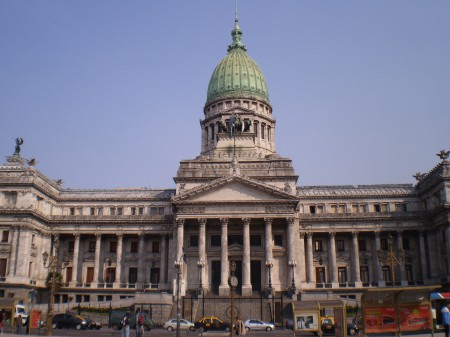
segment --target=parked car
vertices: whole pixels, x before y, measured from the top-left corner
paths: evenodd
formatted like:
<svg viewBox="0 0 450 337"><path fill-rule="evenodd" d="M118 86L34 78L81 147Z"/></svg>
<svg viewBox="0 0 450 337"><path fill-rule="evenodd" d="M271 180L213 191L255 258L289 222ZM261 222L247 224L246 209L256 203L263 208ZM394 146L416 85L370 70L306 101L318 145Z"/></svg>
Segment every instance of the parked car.
<svg viewBox="0 0 450 337"><path fill-rule="evenodd" d="M181 319L179 320L180 324L180 330L188 330L193 331L194 329L194 323L186 320L185 319ZM166 321L163 325L163 328L169 330L167 331L172 331L176 330L177 326L177 318Z"/></svg>
<svg viewBox="0 0 450 337"><path fill-rule="evenodd" d="M88 328L87 321L82 318L82 317L75 315L67 313L63 313L65 314L58 314L53 316L52 323L52 328L64 329L75 329L79 330L82 329L86 329Z"/></svg>
<svg viewBox="0 0 450 337"><path fill-rule="evenodd" d="M205 332L211 330L219 330L228 332L232 329L230 323L227 323L214 316L206 316L195 322L194 325L195 330L203 331Z"/></svg>
<svg viewBox="0 0 450 337"><path fill-rule="evenodd" d="M126 312L126 310L112 310L111 315L111 319L110 324L113 330L121 330L122 328L121 324L120 323ZM144 328L146 331L150 331L153 327L153 323L149 317L146 313L140 313L144 315L145 322L144 323ZM135 312L131 312L130 315L130 325L129 325L131 329L135 329L136 323L135 316Z"/></svg>
<svg viewBox="0 0 450 337"><path fill-rule="evenodd" d="M244 324L247 331L253 330L251 331L261 330L270 331L275 330L275 325L272 323L264 322L259 320L253 319L249 319L244 322Z"/></svg>

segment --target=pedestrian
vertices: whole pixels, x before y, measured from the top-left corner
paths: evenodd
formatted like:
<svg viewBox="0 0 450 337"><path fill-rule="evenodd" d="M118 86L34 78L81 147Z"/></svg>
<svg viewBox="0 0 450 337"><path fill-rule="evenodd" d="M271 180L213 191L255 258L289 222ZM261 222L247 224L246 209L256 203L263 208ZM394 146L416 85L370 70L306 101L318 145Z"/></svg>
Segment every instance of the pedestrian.
<svg viewBox="0 0 450 337"><path fill-rule="evenodd" d="M122 337L129 337L129 333L130 315L130 311L128 310L125 314L123 318L122 319L121 323L122 329Z"/></svg>
<svg viewBox="0 0 450 337"><path fill-rule="evenodd" d="M4 333L4 329L6 318L6 313L4 309L2 309L0 316L0 334L3 334Z"/></svg>
<svg viewBox="0 0 450 337"><path fill-rule="evenodd" d="M247 331L246 330L244 322L238 318L236 323L237 333L239 337L241 337L245 336Z"/></svg>
<svg viewBox="0 0 450 337"><path fill-rule="evenodd" d="M135 315L135 319L136 337L141 337L143 331L145 320L143 313L141 313L141 309L137 307Z"/></svg>
<svg viewBox="0 0 450 337"><path fill-rule="evenodd" d="M22 317L20 314L15 320L15 333L18 335L22 335L22 325L23 327Z"/></svg>
<svg viewBox="0 0 450 337"><path fill-rule="evenodd" d="M450 337L450 309L449 311L450 306L450 302L447 302L445 306L443 307L441 311L442 315L442 323L444 327L445 335L445 337Z"/></svg>

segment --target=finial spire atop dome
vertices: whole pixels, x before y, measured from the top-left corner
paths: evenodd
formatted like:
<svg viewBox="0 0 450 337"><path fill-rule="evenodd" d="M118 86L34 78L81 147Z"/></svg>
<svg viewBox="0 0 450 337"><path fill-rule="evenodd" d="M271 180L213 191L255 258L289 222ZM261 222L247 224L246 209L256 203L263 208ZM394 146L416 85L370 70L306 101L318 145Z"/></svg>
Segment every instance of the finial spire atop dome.
<svg viewBox="0 0 450 337"><path fill-rule="evenodd" d="M245 51L247 50L246 46L242 43L242 34L243 34L239 27L238 22L238 17L237 0L235 0L235 23L234 28L231 33L233 42L229 45L227 51L229 52L234 49L241 49Z"/></svg>

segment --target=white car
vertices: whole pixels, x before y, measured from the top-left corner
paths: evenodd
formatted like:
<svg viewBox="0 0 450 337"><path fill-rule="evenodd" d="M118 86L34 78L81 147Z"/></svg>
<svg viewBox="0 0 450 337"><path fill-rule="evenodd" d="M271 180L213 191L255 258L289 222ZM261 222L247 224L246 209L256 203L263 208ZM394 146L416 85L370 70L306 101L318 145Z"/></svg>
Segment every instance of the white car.
<svg viewBox="0 0 450 337"><path fill-rule="evenodd" d="M270 331L275 330L275 325L272 323L264 322L259 320L253 319L249 319L244 322L245 327L247 331L254 330L254 331L259 330L264 330L269 332Z"/></svg>
<svg viewBox="0 0 450 337"><path fill-rule="evenodd" d="M180 330L188 330L193 331L194 329L194 323L186 320L185 319L181 319L179 320L180 324ZM163 328L168 330L169 331L173 331L177 329L177 319L172 319L167 321L163 324Z"/></svg>

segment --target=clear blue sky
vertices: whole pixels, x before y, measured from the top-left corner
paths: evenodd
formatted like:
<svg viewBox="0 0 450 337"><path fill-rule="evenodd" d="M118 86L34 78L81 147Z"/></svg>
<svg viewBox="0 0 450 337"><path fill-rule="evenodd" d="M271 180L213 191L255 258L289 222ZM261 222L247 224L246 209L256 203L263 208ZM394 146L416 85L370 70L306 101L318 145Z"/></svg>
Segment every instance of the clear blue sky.
<svg viewBox="0 0 450 337"><path fill-rule="evenodd" d="M42 1L0 0L0 162L14 152L15 138L22 137L25 141L21 154L27 158L37 157L39 170L53 179L62 178L68 188L100 188L133 187L172 188L180 160L194 158L200 153L200 127L209 79L215 66L226 54L234 19L234 0L120 0L50 0ZM239 0L239 17L249 55L258 63L266 77L271 101L277 121L276 132L277 151L282 156L292 158L299 177L298 185L317 185L414 183L413 173L431 170L440 160L435 154L442 149L450 150L450 0L284 0Z"/></svg>

